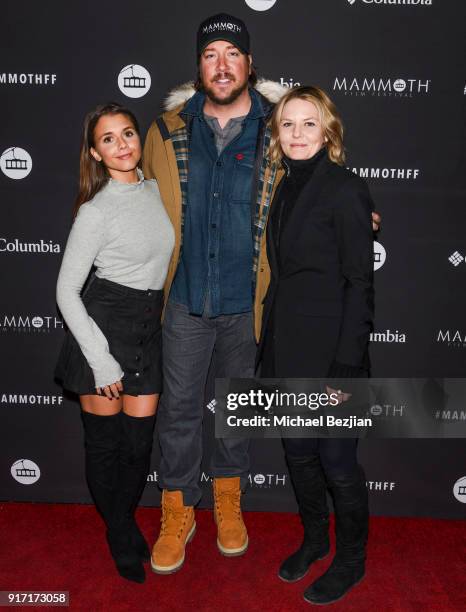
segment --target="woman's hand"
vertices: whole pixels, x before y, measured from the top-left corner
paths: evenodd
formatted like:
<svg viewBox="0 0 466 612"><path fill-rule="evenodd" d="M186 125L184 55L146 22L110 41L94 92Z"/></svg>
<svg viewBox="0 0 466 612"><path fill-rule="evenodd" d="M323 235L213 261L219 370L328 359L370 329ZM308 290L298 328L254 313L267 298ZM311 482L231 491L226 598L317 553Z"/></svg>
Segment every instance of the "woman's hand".
<svg viewBox="0 0 466 612"><path fill-rule="evenodd" d="M114 383L107 385L103 387L96 387L97 395L104 395L110 400L114 398L119 399L121 391L123 393L123 385L120 379Z"/></svg>
<svg viewBox="0 0 466 612"><path fill-rule="evenodd" d="M380 229L381 221L382 219L380 213L376 212L372 212L372 228L374 232L378 232Z"/></svg>
<svg viewBox="0 0 466 612"><path fill-rule="evenodd" d="M328 386L326 388L328 395L334 394L337 396L337 400L338 400L336 405L338 405L349 400L351 398L351 394L349 393L342 392L341 390L336 390Z"/></svg>

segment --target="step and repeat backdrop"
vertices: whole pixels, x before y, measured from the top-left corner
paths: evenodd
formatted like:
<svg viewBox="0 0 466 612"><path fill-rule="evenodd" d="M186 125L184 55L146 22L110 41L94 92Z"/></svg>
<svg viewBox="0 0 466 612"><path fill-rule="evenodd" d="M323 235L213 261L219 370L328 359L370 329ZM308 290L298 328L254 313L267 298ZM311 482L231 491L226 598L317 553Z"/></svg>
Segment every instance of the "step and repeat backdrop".
<svg viewBox="0 0 466 612"><path fill-rule="evenodd" d="M289 86L316 84L327 90L345 119L348 168L367 179L378 210L383 214L383 228L374 247L376 290L376 322L371 344L374 377L464 377L466 373L466 273L465 138L466 60L463 25L466 14L465 0L215 0L156 2L152 0L81 2L73 0L63 3L7 0L3 4L0 68L1 127L0 132L0 263L2 274L0 309L0 499L47 502L90 502L84 478L82 434L79 405L54 383L53 370L65 330L55 303L55 283L71 223L71 210L77 187L80 130L85 113L99 102L118 101L132 108L145 131L161 110L167 91L196 77L195 35L199 23L208 16L224 10L245 20L251 35L254 64L259 75ZM466 447L464 440L395 439L360 442L360 459L366 469L372 514L460 518L466 515ZM250 485L243 505L250 510L295 510L295 504L279 440L252 440ZM211 486L207 468L214 432L213 369L205 403L205 462L201 477L205 491L202 506L211 504ZM159 505L160 493L157 485L159 454L156 444L142 504ZM374 405L369 408L373 415L398 416L410 407L402 397L396 405ZM466 409L438 412L435 418L465 426Z"/></svg>

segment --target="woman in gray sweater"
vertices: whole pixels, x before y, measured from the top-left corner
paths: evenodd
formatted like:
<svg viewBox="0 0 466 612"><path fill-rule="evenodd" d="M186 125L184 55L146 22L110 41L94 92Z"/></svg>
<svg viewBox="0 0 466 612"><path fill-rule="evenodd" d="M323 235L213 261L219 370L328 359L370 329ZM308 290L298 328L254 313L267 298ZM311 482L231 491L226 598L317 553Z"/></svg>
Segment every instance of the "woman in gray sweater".
<svg viewBox="0 0 466 612"><path fill-rule="evenodd" d="M57 302L69 329L57 364L56 374L66 389L79 395L85 434L86 474L91 493L107 527L107 540L119 573L130 581L143 582L145 578L143 562L150 559L149 549L135 521L134 512L144 487L149 467L156 408L162 387L161 364L161 315L163 304L163 287L174 242L173 227L162 203L156 180L145 180L140 170L141 146L137 121L129 110L117 104L109 104L92 110L85 119L80 156L80 188L75 207L75 217L62 262L57 285ZM82 294L82 289L94 265L95 269Z"/></svg>

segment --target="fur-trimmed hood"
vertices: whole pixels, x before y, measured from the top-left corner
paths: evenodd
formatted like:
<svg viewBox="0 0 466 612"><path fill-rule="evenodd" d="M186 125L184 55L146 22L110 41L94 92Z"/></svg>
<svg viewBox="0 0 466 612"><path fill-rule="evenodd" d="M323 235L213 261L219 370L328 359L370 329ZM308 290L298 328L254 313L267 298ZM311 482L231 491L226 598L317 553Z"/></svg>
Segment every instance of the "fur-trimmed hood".
<svg viewBox="0 0 466 612"><path fill-rule="evenodd" d="M186 103L196 92L194 86L194 82L190 81L175 88L169 92L164 102L164 110L170 112L182 104ZM262 78L259 78L254 88L267 99L271 104L276 104L288 90L288 88L275 81Z"/></svg>

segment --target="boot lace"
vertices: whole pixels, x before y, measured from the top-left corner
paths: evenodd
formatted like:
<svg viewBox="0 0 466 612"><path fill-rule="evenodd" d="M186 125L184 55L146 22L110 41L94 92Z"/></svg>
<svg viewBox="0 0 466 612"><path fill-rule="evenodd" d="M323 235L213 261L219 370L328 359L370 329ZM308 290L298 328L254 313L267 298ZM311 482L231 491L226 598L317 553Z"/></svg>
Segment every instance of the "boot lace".
<svg viewBox="0 0 466 612"><path fill-rule="evenodd" d="M241 514L240 499L240 491L223 491L216 494L216 505L217 515L221 520L230 519L236 520L240 519Z"/></svg>
<svg viewBox="0 0 466 612"><path fill-rule="evenodd" d="M176 509L169 506L163 508L161 520L161 531L160 535L167 536L173 536L180 539L187 522L188 513L183 509Z"/></svg>

